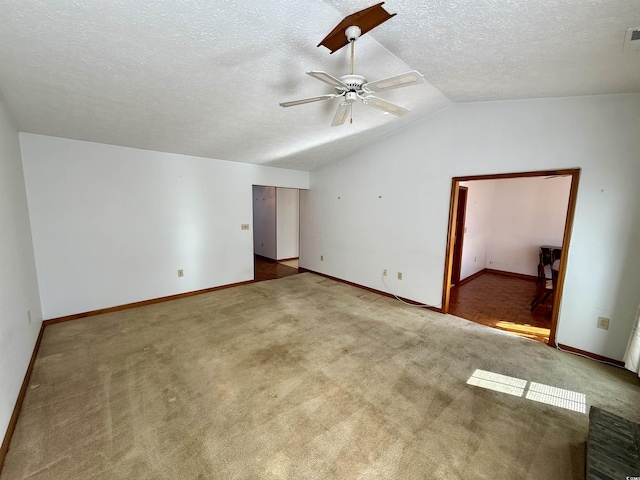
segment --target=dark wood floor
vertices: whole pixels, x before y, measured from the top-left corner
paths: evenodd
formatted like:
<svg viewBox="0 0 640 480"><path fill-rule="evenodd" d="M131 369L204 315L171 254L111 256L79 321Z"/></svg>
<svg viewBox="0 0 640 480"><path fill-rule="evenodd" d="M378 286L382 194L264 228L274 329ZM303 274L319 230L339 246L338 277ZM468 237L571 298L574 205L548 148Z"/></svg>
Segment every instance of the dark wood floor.
<svg viewBox="0 0 640 480"><path fill-rule="evenodd" d="M254 277L255 281L261 281L275 279L297 274L299 273L298 269L287 266L258 255L254 255Z"/></svg>
<svg viewBox="0 0 640 480"><path fill-rule="evenodd" d="M452 287L451 292L449 313L462 318L547 343L551 321L550 313L551 301L537 307L534 312L530 312L530 306L536 292L536 285L535 281L491 273L486 273L460 286Z"/></svg>

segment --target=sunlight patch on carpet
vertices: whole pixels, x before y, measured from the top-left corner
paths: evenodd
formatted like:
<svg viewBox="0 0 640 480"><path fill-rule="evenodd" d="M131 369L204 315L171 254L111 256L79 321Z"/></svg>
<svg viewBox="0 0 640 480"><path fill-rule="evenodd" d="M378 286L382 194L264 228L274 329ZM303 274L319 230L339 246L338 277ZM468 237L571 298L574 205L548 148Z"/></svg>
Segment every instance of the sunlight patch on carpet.
<svg viewBox="0 0 640 480"><path fill-rule="evenodd" d="M516 396L521 396L528 381L512 377L503 375L492 372L477 369L467 381L468 384Z"/></svg>
<svg viewBox="0 0 640 480"><path fill-rule="evenodd" d="M530 386L525 398L535 401L575 411L581 413L586 413L586 395L576 392L533 382L531 382Z"/></svg>
<svg viewBox="0 0 640 480"><path fill-rule="evenodd" d="M521 379L479 369L476 369L466 383L470 385L479 387L511 395L525 398L534 401L574 411L580 413L586 414L586 395L581 393Z"/></svg>

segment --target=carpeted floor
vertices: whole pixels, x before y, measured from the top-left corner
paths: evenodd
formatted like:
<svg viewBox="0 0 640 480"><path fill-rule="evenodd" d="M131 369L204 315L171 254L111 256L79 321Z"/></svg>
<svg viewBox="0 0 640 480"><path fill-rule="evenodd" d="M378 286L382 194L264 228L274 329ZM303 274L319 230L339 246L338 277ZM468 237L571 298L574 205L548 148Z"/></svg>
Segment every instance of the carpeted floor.
<svg viewBox="0 0 640 480"><path fill-rule="evenodd" d="M1 479L342 479L584 479L584 447L588 426L588 415L466 384L476 368L586 394L587 408L593 404L639 422L640 385L633 374L455 317L406 306L394 300L308 273L54 325L47 328Z"/></svg>

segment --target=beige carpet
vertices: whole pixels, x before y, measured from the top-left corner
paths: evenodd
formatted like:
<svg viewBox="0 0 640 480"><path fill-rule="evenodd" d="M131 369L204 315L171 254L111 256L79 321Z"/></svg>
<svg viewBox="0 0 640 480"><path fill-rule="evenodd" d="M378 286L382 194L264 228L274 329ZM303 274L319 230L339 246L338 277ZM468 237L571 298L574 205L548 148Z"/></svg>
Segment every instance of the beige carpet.
<svg viewBox="0 0 640 480"><path fill-rule="evenodd" d="M30 385L1 478L8 479L423 479L578 479L584 477L584 447L588 426L587 415L466 384L477 368L586 394L587 402L639 422L640 386L633 374L457 318L405 306L397 301L307 273L47 327Z"/></svg>

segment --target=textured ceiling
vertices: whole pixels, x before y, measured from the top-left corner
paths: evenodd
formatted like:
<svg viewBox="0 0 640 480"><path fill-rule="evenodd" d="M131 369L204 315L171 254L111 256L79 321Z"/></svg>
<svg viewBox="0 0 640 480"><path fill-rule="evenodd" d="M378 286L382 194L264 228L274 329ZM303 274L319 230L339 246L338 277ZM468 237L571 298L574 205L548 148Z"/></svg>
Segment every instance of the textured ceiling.
<svg viewBox="0 0 640 480"><path fill-rule="evenodd" d="M277 106L282 101L330 93L332 88L304 74L307 70L324 70L338 77L348 72L348 48L332 54L316 45L346 15L376 3L371 0L235 0L231 1L51 0L0 0L0 92L22 131L163 151L305 170L333 160L457 102L594 94L640 92L640 53L622 54L625 29L640 26L640 0L476 0L386 1L385 8L396 16L357 41L355 71L372 81L414 69L424 73L427 83L382 93L378 96L411 109L411 113L401 119L363 105L355 105L352 125L329 127L338 100L286 108Z"/></svg>

